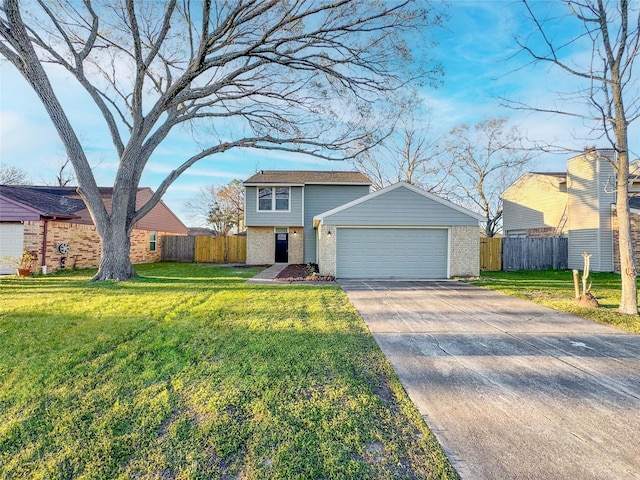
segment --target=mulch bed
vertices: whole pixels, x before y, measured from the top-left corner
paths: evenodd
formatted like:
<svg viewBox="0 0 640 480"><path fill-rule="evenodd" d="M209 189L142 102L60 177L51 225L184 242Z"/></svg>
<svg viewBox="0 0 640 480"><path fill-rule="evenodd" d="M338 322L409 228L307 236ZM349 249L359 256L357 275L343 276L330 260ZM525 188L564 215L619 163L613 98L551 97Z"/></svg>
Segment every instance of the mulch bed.
<svg viewBox="0 0 640 480"><path fill-rule="evenodd" d="M334 281L334 277L330 276L310 275L305 264L293 264L288 266L277 275L276 279L281 281L298 282L321 282Z"/></svg>

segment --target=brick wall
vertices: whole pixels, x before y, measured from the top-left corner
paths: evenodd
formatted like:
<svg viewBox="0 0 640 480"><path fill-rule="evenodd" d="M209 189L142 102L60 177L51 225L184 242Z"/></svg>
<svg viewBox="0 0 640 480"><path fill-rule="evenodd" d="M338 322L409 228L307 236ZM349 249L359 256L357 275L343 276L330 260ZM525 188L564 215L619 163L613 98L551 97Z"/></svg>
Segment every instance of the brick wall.
<svg viewBox="0 0 640 480"><path fill-rule="evenodd" d="M64 222L48 221L46 227L46 265L49 273L59 269L62 255L56 252L56 248L59 243L69 243L70 249L66 257L65 268L84 268L97 267L100 261L101 241L94 226ZM161 244L163 235L176 235L173 233L157 232L157 244L155 253L150 251L150 232L143 230L134 230L131 235L131 245L130 256L132 263L150 263L160 261ZM35 271L40 271L42 263L42 245L45 225L43 221L24 221L24 246L25 250L37 252L38 256Z"/></svg>
<svg viewBox="0 0 640 480"><path fill-rule="evenodd" d="M288 264L302 264L304 259L303 252L304 242L303 227L289 227L288 244Z"/></svg>
<svg viewBox="0 0 640 480"><path fill-rule="evenodd" d="M275 261L275 236L273 227L247 227L247 256L246 263L249 265L260 265L273 264Z"/></svg>
<svg viewBox="0 0 640 480"><path fill-rule="evenodd" d="M273 264L275 261L275 231L273 226L267 227L247 227L247 252L246 263L249 265L260 265ZM304 238L303 227L289 227L288 238L288 264L303 264L303 258Z"/></svg>
<svg viewBox="0 0 640 480"><path fill-rule="evenodd" d="M335 226L322 224L321 223L319 236L317 240L318 244L318 262L320 275L332 276L336 276L336 243ZM331 236L328 236L329 230L335 233Z"/></svg>
<svg viewBox="0 0 640 480"><path fill-rule="evenodd" d="M452 226L450 232L451 237L450 242L451 246L450 259L450 277L461 276L479 276L480 260L479 254L480 246L479 227L475 226Z"/></svg>
<svg viewBox="0 0 640 480"><path fill-rule="evenodd" d="M632 233L632 240L636 267L640 266L640 215L631 213L630 217ZM618 218L614 209L612 216L613 245L614 259L614 272L620 272L619 238L618 222Z"/></svg>
<svg viewBox="0 0 640 480"><path fill-rule="evenodd" d="M556 236L556 229L552 227L548 227L546 228L542 228L526 229L526 237L531 238L547 238Z"/></svg>

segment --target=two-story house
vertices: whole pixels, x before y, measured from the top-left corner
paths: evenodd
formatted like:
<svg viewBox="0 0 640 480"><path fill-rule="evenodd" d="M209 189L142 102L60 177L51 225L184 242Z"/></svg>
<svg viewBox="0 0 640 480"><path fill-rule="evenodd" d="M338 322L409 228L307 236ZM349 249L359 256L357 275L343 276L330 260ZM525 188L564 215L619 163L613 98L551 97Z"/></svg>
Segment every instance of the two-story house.
<svg viewBox="0 0 640 480"><path fill-rule="evenodd" d="M369 179L359 172L341 171L270 171L262 170L252 176L243 183L246 189L245 220L247 231L247 264L270 264L280 262L295 264L310 263L317 263L317 244L313 224L313 217L327 211L368 194L371 186Z"/></svg>
<svg viewBox="0 0 640 480"><path fill-rule="evenodd" d="M479 227L480 216L417 187L401 182L370 194L371 182L359 172L309 171L260 171L244 182L246 191L245 218L247 229L247 264L298 263L317 263L321 274L346 278L442 278L479 275Z"/></svg>
<svg viewBox="0 0 640 480"><path fill-rule="evenodd" d="M503 229L505 236L539 237L544 236L568 236L569 251L568 266L574 270L583 267L582 252L591 253L591 270L604 272L619 271L616 204L616 175L611 161L615 159L615 151L606 149L601 150L589 149L583 153L568 160L566 173L526 173L515 182L502 194L503 204ZM636 256L636 263L640 257L640 184L637 174L631 174L629 191Z"/></svg>

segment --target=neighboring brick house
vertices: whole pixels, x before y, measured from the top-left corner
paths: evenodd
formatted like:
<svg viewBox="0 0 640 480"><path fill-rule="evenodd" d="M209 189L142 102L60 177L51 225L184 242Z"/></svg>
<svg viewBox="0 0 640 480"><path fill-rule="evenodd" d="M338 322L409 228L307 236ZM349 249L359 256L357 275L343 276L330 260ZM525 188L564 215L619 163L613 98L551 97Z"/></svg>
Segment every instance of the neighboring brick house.
<svg viewBox="0 0 640 480"><path fill-rule="evenodd" d="M85 206L73 187L9 186L0 184L0 256L18 256L25 250L37 253L37 271L45 265L50 272L63 268L79 268L98 267L100 260L100 238ZM187 235L187 228L164 203L160 202L142 219L135 226L132 232L130 256L132 263L147 263L159 261L163 235ZM139 188L137 195L137 207L142 206L154 193L148 188ZM112 188L101 188L100 192L108 211L111 207ZM3 265L0 269L0 273L12 273L11 266Z"/></svg>
<svg viewBox="0 0 640 480"><path fill-rule="evenodd" d="M369 192L371 183L365 176L357 172L261 171L244 182L246 193L245 218L247 229L247 264L298 263L318 263L320 274L346 278L448 278L454 276L474 276L479 274L479 224L482 218L476 214L407 183L401 182L373 193Z"/></svg>
<svg viewBox="0 0 640 480"><path fill-rule="evenodd" d="M619 255L616 208L616 175L611 161L616 153L612 150L589 149L582 154L569 159L566 173L526 173L510 186L503 194L503 231L505 236L539 237L544 236L568 236L569 251L568 266L573 269L581 268L583 264L582 253L586 251L591 254L590 264L593 271L619 271ZM634 239L636 243L636 264L640 261L640 185L637 175L631 175L629 191Z"/></svg>

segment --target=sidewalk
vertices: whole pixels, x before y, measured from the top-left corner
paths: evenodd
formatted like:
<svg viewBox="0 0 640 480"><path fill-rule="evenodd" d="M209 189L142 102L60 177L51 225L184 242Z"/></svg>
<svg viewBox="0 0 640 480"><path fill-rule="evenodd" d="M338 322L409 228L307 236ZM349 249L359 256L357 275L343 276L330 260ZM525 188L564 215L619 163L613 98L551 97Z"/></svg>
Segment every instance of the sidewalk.
<svg viewBox="0 0 640 480"><path fill-rule="evenodd" d="M278 274L289 265L286 263L275 263L248 280L244 283L261 284L268 284L274 282Z"/></svg>

